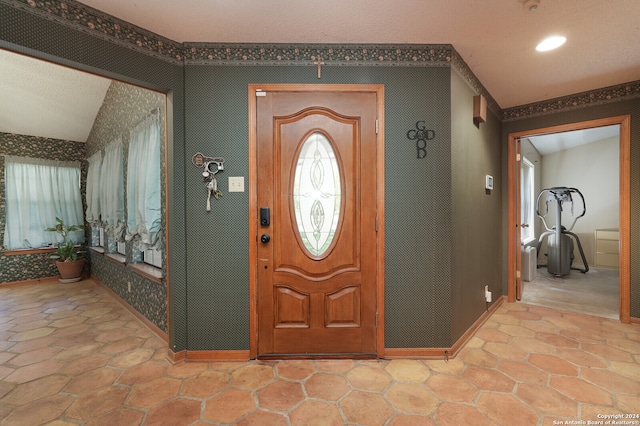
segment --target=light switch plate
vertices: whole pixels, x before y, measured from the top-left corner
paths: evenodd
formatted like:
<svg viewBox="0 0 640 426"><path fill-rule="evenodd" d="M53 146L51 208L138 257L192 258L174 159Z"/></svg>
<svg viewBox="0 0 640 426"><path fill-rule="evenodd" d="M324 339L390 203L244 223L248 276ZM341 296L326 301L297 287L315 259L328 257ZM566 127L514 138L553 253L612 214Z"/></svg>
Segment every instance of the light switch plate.
<svg viewBox="0 0 640 426"><path fill-rule="evenodd" d="M231 192L243 192L245 191L244 186L244 177L242 176L229 176L228 179L228 191Z"/></svg>

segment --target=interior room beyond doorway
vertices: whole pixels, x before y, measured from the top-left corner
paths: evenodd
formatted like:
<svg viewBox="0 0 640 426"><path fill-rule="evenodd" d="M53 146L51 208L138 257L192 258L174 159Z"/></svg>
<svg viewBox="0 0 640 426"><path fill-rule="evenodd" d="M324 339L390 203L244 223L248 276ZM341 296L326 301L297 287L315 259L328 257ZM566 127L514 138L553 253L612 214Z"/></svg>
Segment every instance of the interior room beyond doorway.
<svg viewBox="0 0 640 426"><path fill-rule="evenodd" d="M543 306L582 312L587 311L599 316L619 318L618 243L613 240L603 240L601 230L608 230L612 236L619 231L619 125L608 126L521 138L521 201L521 215L524 223L531 222L533 226L522 227L522 246L537 247L537 269L532 273L523 270L523 281L522 301ZM564 240L571 251L571 258L565 267L570 273L559 276L546 266L554 261L548 257L556 251L549 250L548 242L555 239L555 234L543 234L556 226L556 213L561 214L562 221L559 225L571 232ZM557 212L557 203L549 202L547 189L562 186L575 189ZM523 256L528 256L529 252L523 251Z"/></svg>
<svg viewBox="0 0 640 426"><path fill-rule="evenodd" d="M628 120L623 116L508 135L512 153L519 152L521 156L510 176L510 204L516 214L509 219L518 232L513 232L513 260L509 260L509 270L514 278L513 283L509 282L509 299L537 305L613 318L628 319L629 302L628 227L629 213L627 188L629 184L628 159ZM569 244L563 244L563 265L568 257L571 266L560 272L551 267L556 257L552 246L559 239L556 235L557 210L561 212L560 227L564 241L569 240ZM576 189L561 203L553 200L545 190L558 187ZM535 168L533 181L528 183L520 164ZM544 215L546 223L539 217ZM549 261L550 252L554 259Z"/></svg>

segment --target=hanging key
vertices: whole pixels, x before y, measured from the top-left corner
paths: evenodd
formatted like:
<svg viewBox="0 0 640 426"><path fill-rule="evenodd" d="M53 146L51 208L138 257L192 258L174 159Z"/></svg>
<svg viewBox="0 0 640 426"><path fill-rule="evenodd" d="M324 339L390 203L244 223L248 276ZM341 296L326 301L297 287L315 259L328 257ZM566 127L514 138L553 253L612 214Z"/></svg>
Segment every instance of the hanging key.
<svg viewBox="0 0 640 426"><path fill-rule="evenodd" d="M209 211L211 210L211 196L213 193L215 197L215 191L217 191L217 183L215 179L216 178L212 178L207 184L208 195L207 200L206 210Z"/></svg>
<svg viewBox="0 0 640 426"><path fill-rule="evenodd" d="M214 185L213 197L214 195L215 199L219 199L220 196L222 196L222 192L218 189L217 185L217 181L215 177L212 178L214 184L213 187Z"/></svg>

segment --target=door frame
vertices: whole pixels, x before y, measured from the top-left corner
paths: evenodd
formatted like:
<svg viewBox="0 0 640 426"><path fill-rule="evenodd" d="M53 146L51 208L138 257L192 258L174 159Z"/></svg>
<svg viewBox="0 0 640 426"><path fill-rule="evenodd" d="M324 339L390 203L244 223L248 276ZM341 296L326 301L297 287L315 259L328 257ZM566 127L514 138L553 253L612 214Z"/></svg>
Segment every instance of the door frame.
<svg viewBox="0 0 640 426"><path fill-rule="evenodd" d="M516 153L516 140L523 137L534 135L556 133L614 125L620 125L619 144L619 219L620 241L619 268L620 318L621 323L630 323L630 198L630 115L617 116L517 132L508 134L508 158L507 162L508 174L508 231L507 239L507 300L512 303L516 301L516 280L518 276L517 261L520 254L520 246L519 241L520 229L519 220L516 216L516 195L519 195L519 190L516 186L517 181L516 172L520 173Z"/></svg>
<svg viewBox="0 0 640 426"><path fill-rule="evenodd" d="M385 225L384 202L385 197L384 184L384 84L367 84L363 85L347 84L248 84L248 139L249 150L248 154L249 166L248 174L249 210L248 219L249 261L250 359L256 359L258 355L258 261L258 224L257 181L258 177L257 146L257 109L256 92L262 91L267 92L291 92L306 93L329 92L352 93L362 92L377 93L377 111L376 170L377 174L376 185L377 230L376 237L377 246L376 259L377 324L376 349L378 358L384 357L384 246Z"/></svg>

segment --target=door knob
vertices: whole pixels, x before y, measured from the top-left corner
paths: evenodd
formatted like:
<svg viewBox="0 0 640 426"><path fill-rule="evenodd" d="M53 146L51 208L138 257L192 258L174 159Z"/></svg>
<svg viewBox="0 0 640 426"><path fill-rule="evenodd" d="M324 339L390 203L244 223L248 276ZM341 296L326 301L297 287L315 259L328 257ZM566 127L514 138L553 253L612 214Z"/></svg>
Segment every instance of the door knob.
<svg viewBox="0 0 640 426"><path fill-rule="evenodd" d="M270 237L269 234L262 234L260 240L261 238L261 242L265 244L269 242L270 241Z"/></svg>

